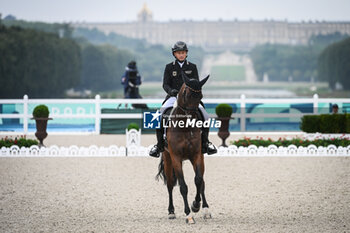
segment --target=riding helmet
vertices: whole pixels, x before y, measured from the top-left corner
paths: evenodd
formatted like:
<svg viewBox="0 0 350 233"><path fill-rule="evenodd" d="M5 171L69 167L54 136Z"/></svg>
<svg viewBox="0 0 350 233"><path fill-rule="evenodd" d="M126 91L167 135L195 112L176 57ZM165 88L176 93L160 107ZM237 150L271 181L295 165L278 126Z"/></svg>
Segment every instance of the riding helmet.
<svg viewBox="0 0 350 233"><path fill-rule="evenodd" d="M177 51L188 51L188 49L186 43L181 41L177 41L173 46L172 49L172 53L176 52Z"/></svg>

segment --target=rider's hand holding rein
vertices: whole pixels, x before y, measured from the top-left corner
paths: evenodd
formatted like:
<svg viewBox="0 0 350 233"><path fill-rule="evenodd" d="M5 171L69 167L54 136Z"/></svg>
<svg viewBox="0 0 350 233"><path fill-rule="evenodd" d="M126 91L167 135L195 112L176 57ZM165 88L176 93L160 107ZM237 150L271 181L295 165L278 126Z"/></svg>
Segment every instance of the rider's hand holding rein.
<svg viewBox="0 0 350 233"><path fill-rule="evenodd" d="M170 96L176 97L179 91L175 89L172 89L170 92Z"/></svg>

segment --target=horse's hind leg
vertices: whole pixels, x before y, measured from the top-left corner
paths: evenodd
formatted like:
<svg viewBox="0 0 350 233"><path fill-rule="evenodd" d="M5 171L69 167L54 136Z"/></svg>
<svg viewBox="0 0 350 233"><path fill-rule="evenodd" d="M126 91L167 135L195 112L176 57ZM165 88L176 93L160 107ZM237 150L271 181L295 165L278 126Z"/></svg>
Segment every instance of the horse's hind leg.
<svg viewBox="0 0 350 233"><path fill-rule="evenodd" d="M205 183L203 179L203 183L201 193L203 201L203 205L202 206L204 213L203 212L203 217L204 219L208 219L211 218L211 215L209 211L209 207L207 202L206 199L204 189L205 191Z"/></svg>
<svg viewBox="0 0 350 233"><path fill-rule="evenodd" d="M192 204L191 208L193 212L197 212L200 210L201 194L202 187L203 183L204 165L203 157L202 159L200 156L200 155L195 158L198 158L194 161L192 163L195 173L195 179L194 179L196 187L197 192L196 193L195 199Z"/></svg>
<svg viewBox="0 0 350 233"><path fill-rule="evenodd" d="M171 164L170 156L169 156L168 152L164 152L164 171L166 176L168 193L169 199L168 214L168 218L170 219L174 219L176 218L175 214L174 210L175 211L173 203L173 188L175 184L175 178L173 174L173 168Z"/></svg>

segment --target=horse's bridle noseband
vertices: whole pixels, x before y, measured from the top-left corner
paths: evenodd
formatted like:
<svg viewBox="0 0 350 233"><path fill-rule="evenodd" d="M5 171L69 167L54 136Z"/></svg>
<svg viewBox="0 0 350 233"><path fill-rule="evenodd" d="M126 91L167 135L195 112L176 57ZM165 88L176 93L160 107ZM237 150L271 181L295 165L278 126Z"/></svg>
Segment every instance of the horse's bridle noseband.
<svg viewBox="0 0 350 233"><path fill-rule="evenodd" d="M196 112L198 111L198 107L194 108L189 108L183 107L178 104L177 106L186 113L187 112ZM198 93L202 92L200 91L202 90L195 90L187 85L185 83L185 88L188 88L192 91ZM186 95L186 89L184 91L184 99Z"/></svg>

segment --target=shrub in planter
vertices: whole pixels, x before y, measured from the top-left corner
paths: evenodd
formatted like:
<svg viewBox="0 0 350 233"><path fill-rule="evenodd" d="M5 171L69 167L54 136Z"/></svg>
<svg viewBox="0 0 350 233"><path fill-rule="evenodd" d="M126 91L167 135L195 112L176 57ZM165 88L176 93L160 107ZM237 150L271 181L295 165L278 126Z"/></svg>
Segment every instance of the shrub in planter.
<svg viewBox="0 0 350 233"><path fill-rule="evenodd" d="M36 118L48 118L49 114L49 110L47 106L45 105L39 105L35 107L33 111L33 117Z"/></svg>
<svg viewBox="0 0 350 233"><path fill-rule="evenodd" d="M129 124L127 128L128 130L128 131L132 129L136 129L138 132L139 128L139 125L136 123L133 122Z"/></svg>
<svg viewBox="0 0 350 233"><path fill-rule="evenodd" d="M301 118L300 129L304 132L309 133L313 133L320 132L320 117L317 115L306 115Z"/></svg>
<svg viewBox="0 0 350 233"><path fill-rule="evenodd" d="M43 141L47 136L48 135L46 131L47 129L47 121L51 119L52 118L48 118L49 114L49 111L47 106L45 105L39 105L35 107L33 111L33 118L35 119L36 123L36 127L37 131L36 131L35 135L40 142L39 146L44 146Z"/></svg>
<svg viewBox="0 0 350 233"><path fill-rule="evenodd" d="M215 109L215 111L218 117L220 118L231 117L232 111L232 107L228 104L218 104Z"/></svg>
<svg viewBox="0 0 350 233"><path fill-rule="evenodd" d="M218 118L221 122L221 126L218 132L218 136L222 139L222 144L221 146L227 147L225 140L229 137L230 133L228 129L229 129L229 122L232 112L232 108L230 105L226 104L219 104L218 106L217 104L215 111L218 117Z"/></svg>

